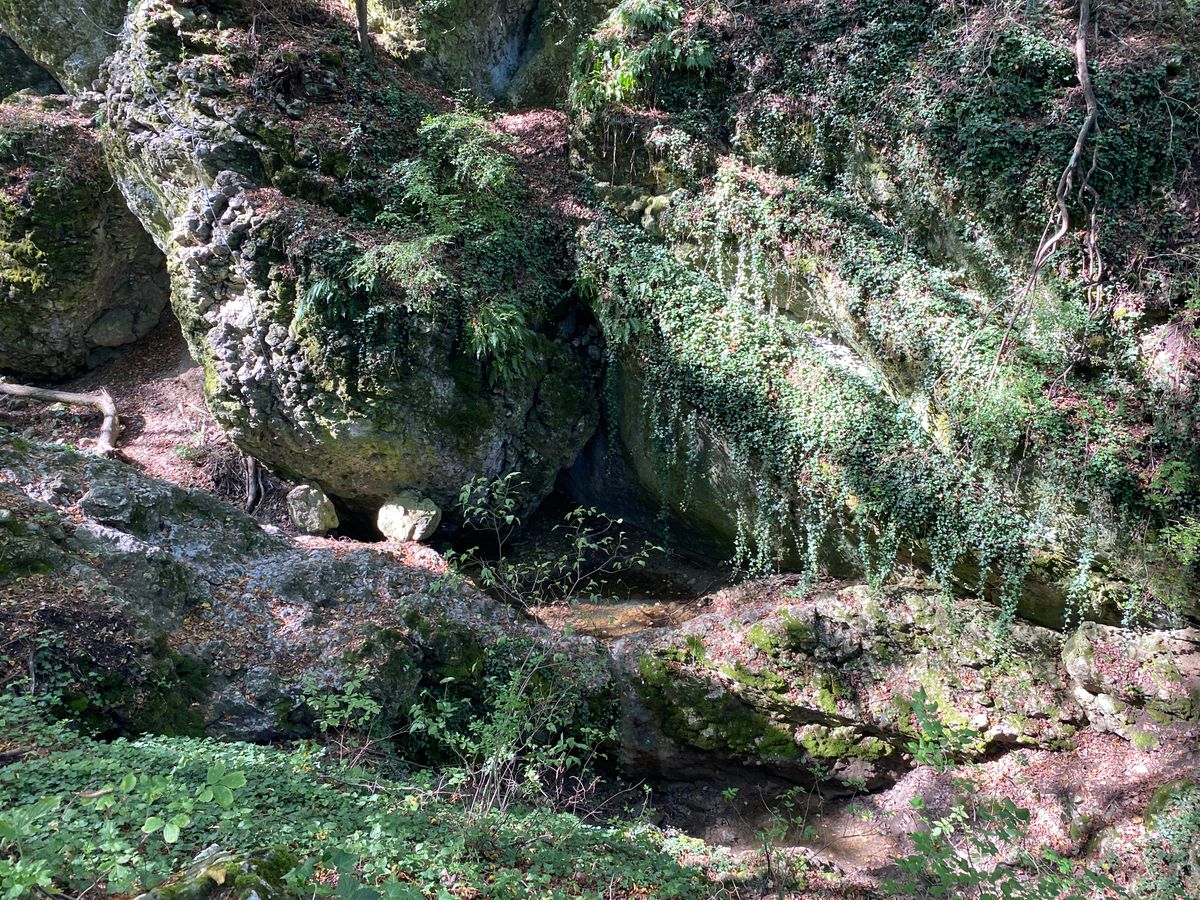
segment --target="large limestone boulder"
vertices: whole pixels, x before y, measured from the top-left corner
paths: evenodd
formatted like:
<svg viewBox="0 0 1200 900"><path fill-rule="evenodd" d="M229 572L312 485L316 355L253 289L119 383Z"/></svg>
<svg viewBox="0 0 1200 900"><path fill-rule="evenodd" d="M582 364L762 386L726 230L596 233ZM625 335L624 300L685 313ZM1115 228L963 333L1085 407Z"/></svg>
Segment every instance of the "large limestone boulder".
<svg viewBox="0 0 1200 900"><path fill-rule="evenodd" d="M147 334L158 321L169 296L164 258L116 190L104 164L96 128L79 109L59 98L14 98L0 105L0 129L4 134L4 152L0 154L0 370L36 379L56 379L105 361L119 348Z"/></svg>
<svg viewBox="0 0 1200 900"><path fill-rule="evenodd" d="M476 117L448 113L417 134L442 100L414 91L388 65L364 66L355 50L348 9L306 24L304 45L278 49L269 22L234 4L212 9L186 1L149 0L132 11L124 44L112 61L103 112L112 172L134 211L168 255L173 305L194 356L206 371L205 391L212 412L238 446L294 482L314 480L351 511L372 516L394 491L412 486L448 510L462 485L474 477L521 471L529 506L542 497L594 430L597 414L594 341L585 322L572 312L565 236L552 217L529 202L514 158Z"/></svg>

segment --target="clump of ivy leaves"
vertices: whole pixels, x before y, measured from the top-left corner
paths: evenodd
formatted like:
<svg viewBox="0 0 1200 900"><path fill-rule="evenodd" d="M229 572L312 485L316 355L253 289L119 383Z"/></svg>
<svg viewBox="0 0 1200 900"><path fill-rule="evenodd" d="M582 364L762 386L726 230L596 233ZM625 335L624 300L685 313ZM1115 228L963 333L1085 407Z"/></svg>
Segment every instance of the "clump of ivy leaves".
<svg viewBox="0 0 1200 900"><path fill-rule="evenodd" d="M581 52L572 93L576 116L605 154L640 124L630 110L654 111L655 138L667 128L683 138L646 140L648 190L673 189L666 239L702 276L695 278L630 230L594 228L583 246L583 270L609 311L606 332L647 366L646 394L671 398L665 405L701 417L763 468L758 480L775 486L765 506L784 511L834 471L830 500L853 498L857 518L875 517L874 531L927 541L936 558L975 554L983 567L1005 560L1007 583L1016 582L1044 523L1016 496L1031 460L1043 476L1069 486L1098 515L1149 546L1147 560L1192 563L1169 548L1186 547L1200 495L1200 464L1191 435L1196 395L1165 389L1142 370L1131 309L1156 307L1158 317L1176 315L1189 292L1176 249L1187 236L1170 198L1192 163L1176 129L1196 134L1197 63L1180 36L1196 29L1187 16L1155 37L1166 46L1152 61L1093 55L1105 116L1096 143L1101 251L1110 261L1108 305L1088 304L1073 255L1047 279L1020 322L1011 301L1078 126L1069 96L1074 77L1069 21L1033 3L1022 12L965 20L961 7L933 0L793 5L755 4L752 17L717 2L704 7L672 0L627 0L616 8ZM786 380L773 376L802 356L803 329L784 323L758 329L726 299L769 307L770 286L784 281L801 290L831 275L845 286L847 317L808 310L806 328L863 348L888 370L917 370L917 381L901 388L930 398L933 415L921 430L910 422L858 431L841 423L842 388L826 387L826 429L814 440L810 417L780 418ZM893 195L873 196L848 170L864 162L898 171ZM686 330L718 341L690 341L686 355L670 348L667 319L687 315ZM929 233L944 222L962 251L957 258L937 249ZM697 143L732 156L697 173ZM1143 278L1141 262L1154 247L1165 253L1165 268ZM1083 219L1082 199L1071 198L1073 222ZM1178 601L1178 579L1162 595ZM668 442L688 442L667 426Z"/></svg>

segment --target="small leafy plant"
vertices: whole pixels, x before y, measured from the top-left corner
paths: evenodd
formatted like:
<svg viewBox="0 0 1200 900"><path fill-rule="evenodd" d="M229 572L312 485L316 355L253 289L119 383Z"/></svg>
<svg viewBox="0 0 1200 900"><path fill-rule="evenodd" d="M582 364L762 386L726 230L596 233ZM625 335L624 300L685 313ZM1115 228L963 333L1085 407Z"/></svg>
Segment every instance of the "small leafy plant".
<svg viewBox="0 0 1200 900"><path fill-rule="evenodd" d="M623 519L610 517L593 508L572 508L552 530L554 543L562 551L550 556L518 557L512 553L514 538L522 526L518 497L520 488L526 485L516 471L497 479L477 478L463 487L458 498L465 523L486 535L495 549L495 557L485 557L477 547L460 553L451 551L445 555L455 569L472 569L480 586L517 608L595 598L608 578L645 565L651 551L659 548L635 542L623 528Z"/></svg>

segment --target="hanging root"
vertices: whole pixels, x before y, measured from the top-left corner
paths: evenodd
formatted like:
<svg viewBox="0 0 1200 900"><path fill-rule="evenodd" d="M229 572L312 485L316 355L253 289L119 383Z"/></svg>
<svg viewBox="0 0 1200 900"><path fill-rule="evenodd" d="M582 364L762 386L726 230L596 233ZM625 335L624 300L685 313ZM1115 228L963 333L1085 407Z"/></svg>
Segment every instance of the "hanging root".
<svg viewBox="0 0 1200 900"><path fill-rule="evenodd" d="M248 455L244 456L245 477L245 497L243 507L247 513L253 513L255 509L264 498L265 494L261 469L257 461L254 457Z"/></svg>
<svg viewBox="0 0 1200 900"><path fill-rule="evenodd" d="M115 442L119 432L119 419L115 404L108 392L103 390L92 393L73 393L9 383L5 379L0 379L0 393L12 396L50 402L58 402L76 405L85 405L93 407L103 415L103 419L98 437L92 452L98 455L109 456L116 452Z"/></svg>
<svg viewBox="0 0 1200 900"><path fill-rule="evenodd" d="M1014 325L1024 315L1028 300L1037 284L1040 274L1070 227L1068 199L1080 170L1081 161L1089 138L1096 125L1099 109L1088 69L1087 54L1087 33L1090 21L1090 0L1080 0L1074 52L1078 80L1085 97L1086 115L1079 131L1070 157L1057 185L1054 210L1046 226L1034 256L1030 273L1025 283L1018 292L1015 306L999 350L998 361L1002 355ZM1095 209L1096 193L1087 182L1095 166L1094 152L1091 169L1083 175L1078 190L1080 198L1086 193L1092 198L1092 213L1090 218L1087 250L1089 285L1098 282L1102 268L1099 258Z"/></svg>

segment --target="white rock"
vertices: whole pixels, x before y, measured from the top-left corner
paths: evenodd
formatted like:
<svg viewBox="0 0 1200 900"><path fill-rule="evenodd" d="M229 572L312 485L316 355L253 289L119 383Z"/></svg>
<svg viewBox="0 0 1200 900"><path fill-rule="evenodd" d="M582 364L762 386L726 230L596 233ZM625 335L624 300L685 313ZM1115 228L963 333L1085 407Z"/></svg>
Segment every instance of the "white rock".
<svg viewBox="0 0 1200 900"><path fill-rule="evenodd" d="M403 541L418 541L426 539L434 533L441 521L442 513L436 504L412 491L403 491L392 498L380 508L377 519L377 526L384 536L390 540Z"/></svg>
<svg viewBox="0 0 1200 900"><path fill-rule="evenodd" d="M339 521L335 508L329 498L318 486L306 483L293 488L288 494L286 500L290 518L299 530L309 535L324 535L338 527Z"/></svg>

